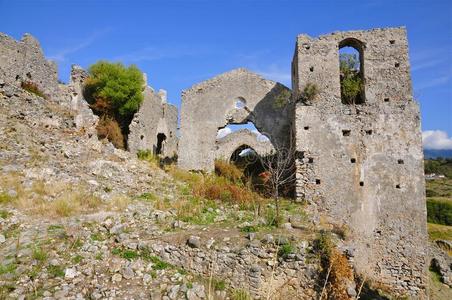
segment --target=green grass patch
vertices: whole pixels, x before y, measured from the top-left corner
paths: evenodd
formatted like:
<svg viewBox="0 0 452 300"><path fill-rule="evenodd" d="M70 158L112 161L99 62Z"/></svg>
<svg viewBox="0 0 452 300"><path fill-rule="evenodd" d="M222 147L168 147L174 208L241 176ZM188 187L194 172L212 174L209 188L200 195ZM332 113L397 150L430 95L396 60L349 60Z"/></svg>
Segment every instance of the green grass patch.
<svg viewBox="0 0 452 300"><path fill-rule="evenodd" d="M148 202L153 201L159 200L158 199L158 197L154 194L149 192L145 192L147 193L144 193L139 196L138 197L139 200L150 201Z"/></svg>
<svg viewBox="0 0 452 300"><path fill-rule="evenodd" d="M44 250L40 247L35 247L32 251L32 258L42 263L43 262L47 260L47 254L45 250Z"/></svg>
<svg viewBox="0 0 452 300"><path fill-rule="evenodd" d="M10 213L8 211L4 210L0 210L0 218L7 219L10 215Z"/></svg>
<svg viewBox="0 0 452 300"><path fill-rule="evenodd" d="M18 266L14 263L9 263L11 264L4 265L0 265L0 275L6 274L9 273L14 273L17 267Z"/></svg>
<svg viewBox="0 0 452 300"><path fill-rule="evenodd" d="M72 260L73 263L77 264L81 262L83 258L81 255L77 255L73 257Z"/></svg>
<svg viewBox="0 0 452 300"><path fill-rule="evenodd" d="M290 254L292 254L296 251L295 250L294 246L290 243L282 245L281 245L278 251L278 257L285 258Z"/></svg>
<svg viewBox="0 0 452 300"><path fill-rule="evenodd" d="M61 266L52 266L52 265L48 267L48 271L51 276L56 277L63 277L65 276L65 272Z"/></svg>
<svg viewBox="0 0 452 300"><path fill-rule="evenodd" d="M248 225L243 227L239 230L242 232L248 233L255 232L256 232L260 229L256 226Z"/></svg>

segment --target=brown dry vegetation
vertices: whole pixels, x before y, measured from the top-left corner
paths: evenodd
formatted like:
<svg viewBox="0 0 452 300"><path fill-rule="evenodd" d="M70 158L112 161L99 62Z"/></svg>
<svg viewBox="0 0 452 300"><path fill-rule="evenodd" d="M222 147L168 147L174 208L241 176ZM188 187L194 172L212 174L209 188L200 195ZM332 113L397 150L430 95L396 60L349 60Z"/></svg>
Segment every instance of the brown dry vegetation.
<svg viewBox="0 0 452 300"><path fill-rule="evenodd" d="M98 124L96 128L97 130L97 134L100 139L107 139L117 148L121 149L125 149L124 137L118 122L114 119L104 114L99 120Z"/></svg>

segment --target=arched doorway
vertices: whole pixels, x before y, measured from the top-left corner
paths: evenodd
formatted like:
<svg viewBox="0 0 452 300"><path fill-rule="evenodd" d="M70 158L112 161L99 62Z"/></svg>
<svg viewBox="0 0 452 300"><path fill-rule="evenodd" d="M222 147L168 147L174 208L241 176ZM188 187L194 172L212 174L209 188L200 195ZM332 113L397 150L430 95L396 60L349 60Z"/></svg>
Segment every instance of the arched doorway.
<svg viewBox="0 0 452 300"><path fill-rule="evenodd" d="M365 91L364 87L365 85L364 78L364 44L358 40L353 38L347 38L339 43L339 61L340 73L341 95L341 100L343 104L361 104L365 103Z"/></svg>
<svg viewBox="0 0 452 300"><path fill-rule="evenodd" d="M156 155L159 155L164 153L164 143L166 139L166 135L163 133L158 133L157 136L157 140Z"/></svg>

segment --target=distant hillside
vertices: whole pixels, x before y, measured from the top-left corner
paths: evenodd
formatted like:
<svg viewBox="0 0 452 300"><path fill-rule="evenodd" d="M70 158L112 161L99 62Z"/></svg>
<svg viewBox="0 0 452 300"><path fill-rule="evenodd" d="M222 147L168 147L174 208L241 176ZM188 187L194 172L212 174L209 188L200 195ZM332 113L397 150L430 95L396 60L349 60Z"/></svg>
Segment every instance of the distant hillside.
<svg viewBox="0 0 452 300"><path fill-rule="evenodd" d="M426 159L424 162L425 173L428 174L432 174L432 173L445 175L446 177L451 178L452 178L452 159L448 158L449 159Z"/></svg>
<svg viewBox="0 0 452 300"><path fill-rule="evenodd" d="M452 158L452 150L438 150L424 149L424 153L425 159L429 159L441 157L444 158Z"/></svg>

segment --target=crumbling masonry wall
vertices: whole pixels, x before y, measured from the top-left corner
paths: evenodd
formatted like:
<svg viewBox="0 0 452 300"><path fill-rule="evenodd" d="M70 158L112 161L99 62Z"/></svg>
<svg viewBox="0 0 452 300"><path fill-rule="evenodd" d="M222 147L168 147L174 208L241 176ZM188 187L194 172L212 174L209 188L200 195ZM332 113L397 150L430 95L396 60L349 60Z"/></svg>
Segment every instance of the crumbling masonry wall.
<svg viewBox="0 0 452 300"><path fill-rule="evenodd" d="M210 172L214 170L214 162L216 154L216 139L217 131L229 124L243 124L251 121L259 131L269 137L274 147L282 147L288 140L288 133L292 124L292 117L293 107L290 101L291 97L291 90L281 84L265 79L245 69L236 69L217 76L211 79L195 85L182 93L181 124L181 133L178 163L181 168L188 170L202 170ZM245 107L241 108L234 107L237 99L241 99L245 103Z"/></svg>
<svg viewBox="0 0 452 300"><path fill-rule="evenodd" d="M427 248L426 213L422 147L419 108L412 95L407 39L404 27L365 31L339 32L314 38L304 35L298 35L292 67L294 96L297 101L295 112L297 156L297 195L299 199L305 199L321 213L327 214L333 222L347 225L351 232L347 242L357 270L372 280L388 285L397 293L424 298L427 284ZM339 45L345 41L358 45L362 49L365 90L365 103L358 105L341 104L339 57ZM309 83L317 85L319 92L313 100L308 102L302 100L303 89Z"/></svg>
<svg viewBox="0 0 452 300"><path fill-rule="evenodd" d="M20 87L22 82L31 82L37 85L44 94L50 98L57 98L60 92L58 85L57 71L57 67L54 62L46 60L39 43L34 37L29 34L25 34L19 42L3 33L0 33L0 77L6 82Z"/></svg>
<svg viewBox="0 0 452 300"><path fill-rule="evenodd" d="M150 150L156 155L159 146L160 154L166 157L174 157L177 153L177 145L178 143L177 132L178 112L176 107L167 103L166 92L162 90L156 93L147 85L144 90L144 99L139 110L135 115L129 127L130 132L128 136L128 148L133 154L141 150ZM158 134L164 134L165 140L159 143Z"/></svg>

